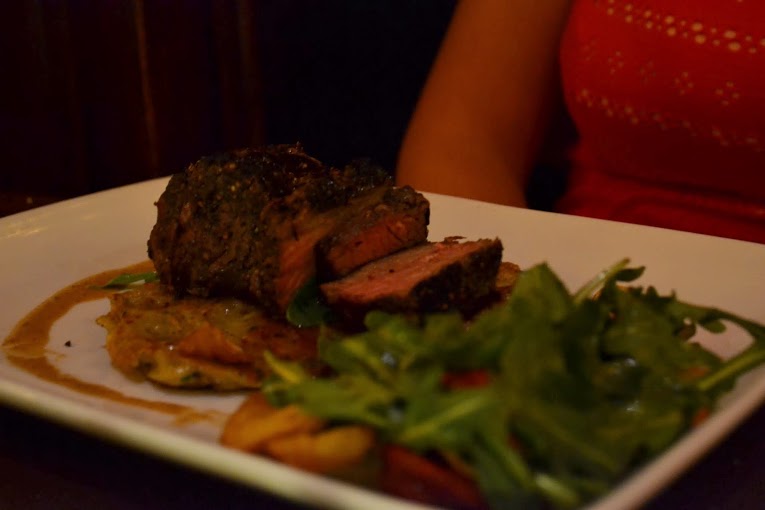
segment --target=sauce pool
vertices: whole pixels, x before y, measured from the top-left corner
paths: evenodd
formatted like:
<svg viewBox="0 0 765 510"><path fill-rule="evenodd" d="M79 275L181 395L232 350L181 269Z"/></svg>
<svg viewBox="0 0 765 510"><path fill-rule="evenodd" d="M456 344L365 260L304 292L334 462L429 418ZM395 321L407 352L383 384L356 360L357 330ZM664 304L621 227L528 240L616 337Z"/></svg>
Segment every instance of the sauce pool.
<svg viewBox="0 0 765 510"><path fill-rule="evenodd" d="M74 375L62 372L48 357L48 346L51 330L54 324L78 304L107 298L115 290L101 288L109 281L120 275L142 273L154 271L151 261L144 261L127 267L106 271L80 280L58 291L35 308L22 319L2 343L2 350L11 364L41 379L67 388L83 394L109 400L119 403L174 415L177 424L181 425L203 420L218 422L222 419L221 413L216 411L200 411L191 407L171 402L149 400L127 395L109 387L96 383L79 379Z"/></svg>

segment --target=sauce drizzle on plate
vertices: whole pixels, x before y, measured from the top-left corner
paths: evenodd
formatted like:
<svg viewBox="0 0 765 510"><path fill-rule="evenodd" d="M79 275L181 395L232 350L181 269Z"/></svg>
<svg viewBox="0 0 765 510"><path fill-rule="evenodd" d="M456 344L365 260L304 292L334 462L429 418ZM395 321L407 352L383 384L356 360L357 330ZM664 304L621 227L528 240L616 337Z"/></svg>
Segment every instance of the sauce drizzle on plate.
<svg viewBox="0 0 765 510"><path fill-rule="evenodd" d="M215 411L202 411L183 405L169 402L148 400L127 395L108 387L95 383L82 380L71 374L62 372L50 359L47 347L50 339L50 333L54 324L78 304L105 298L115 290L101 288L109 281L122 274L142 273L152 271L153 267L149 260L125 267L107 271L87 277L60 290L44 301L24 317L2 343L2 350L11 363L27 372L47 381L87 395L174 415L178 418L178 425L205 419L217 421L220 417L214 417Z"/></svg>

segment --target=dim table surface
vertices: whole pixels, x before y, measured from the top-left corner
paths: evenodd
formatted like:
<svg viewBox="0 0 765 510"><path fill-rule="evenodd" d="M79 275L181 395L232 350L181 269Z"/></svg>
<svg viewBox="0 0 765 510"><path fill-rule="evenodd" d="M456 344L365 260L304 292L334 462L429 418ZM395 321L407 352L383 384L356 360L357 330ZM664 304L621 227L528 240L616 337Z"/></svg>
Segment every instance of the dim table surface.
<svg viewBox="0 0 765 510"><path fill-rule="evenodd" d="M210 476L118 445L112 444L10 408L0 407L0 508L7 510L80 509L141 510L159 508L167 510L191 510L215 508L297 510L304 507L278 499L265 493ZM761 407L720 444L646 506L646 510L683 509L745 509L762 508L765 494L765 407Z"/></svg>

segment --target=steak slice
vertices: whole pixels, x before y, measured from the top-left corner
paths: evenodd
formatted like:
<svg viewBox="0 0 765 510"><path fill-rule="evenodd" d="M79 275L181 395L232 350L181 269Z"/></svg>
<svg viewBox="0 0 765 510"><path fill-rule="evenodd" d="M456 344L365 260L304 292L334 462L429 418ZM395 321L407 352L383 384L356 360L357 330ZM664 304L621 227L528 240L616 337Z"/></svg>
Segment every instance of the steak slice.
<svg viewBox="0 0 765 510"><path fill-rule="evenodd" d="M300 146L278 145L240 150L203 158L172 178L157 203L157 221L148 240L148 253L154 264L160 280L178 295L186 294L203 297L234 297L246 299L274 315L282 314L298 290L316 275L316 252L320 253L321 264L329 275L343 274L374 258L383 256L426 240L429 204L426 199L410 188L397 188L387 171L365 162L354 162L340 169L325 165L305 153ZM360 243L365 246L354 256L348 256L348 246ZM380 235L379 231L386 225L390 235Z"/></svg>
<svg viewBox="0 0 765 510"><path fill-rule="evenodd" d="M346 322L357 323L368 311L379 310L395 313L425 313L455 309L471 313L475 305L495 292L498 272L502 256L502 245L499 239L460 242L457 238L448 238L441 242L427 243L405 250L368 264L343 279L322 284L320 290L328 305Z"/></svg>
<svg viewBox="0 0 765 510"><path fill-rule="evenodd" d="M322 239L317 245L317 267L321 281L333 280L348 275L354 270L370 262L402 249L422 243L428 238L429 204L422 195L409 188L391 188L386 190L382 197L341 224L339 229Z"/></svg>

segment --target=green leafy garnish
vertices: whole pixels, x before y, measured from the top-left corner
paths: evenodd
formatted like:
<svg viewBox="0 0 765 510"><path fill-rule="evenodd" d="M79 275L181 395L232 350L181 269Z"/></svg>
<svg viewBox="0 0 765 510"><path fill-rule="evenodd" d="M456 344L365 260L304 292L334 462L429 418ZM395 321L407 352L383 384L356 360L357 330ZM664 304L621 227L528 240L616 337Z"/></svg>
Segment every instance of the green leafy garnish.
<svg viewBox="0 0 765 510"><path fill-rule="evenodd" d="M276 375L263 390L277 406L295 402L313 414L335 422L355 422L374 427L383 442L402 445L417 452L449 452L469 466L488 503L495 508L524 508L548 505L561 508L577 507L603 494L641 464L663 451L692 426L696 417L713 409L719 397L732 387L737 377L765 360L765 327L730 313L679 301L675 295L662 296L652 287L625 286L642 275L643 268L629 268L626 258L597 275L577 292L571 293L545 263L524 271L507 301L466 323L456 314L433 314L418 320L373 311L366 318L366 331L348 337L324 327L319 342L320 358L335 371L331 378L312 379L270 356ZM725 362L690 340L698 326L719 334L727 322L738 325L754 339L744 351ZM447 377L471 371L485 371L488 383L475 387L449 386Z"/></svg>
<svg viewBox="0 0 765 510"><path fill-rule="evenodd" d="M124 289L136 284L154 282L158 280L158 276L156 272L145 272L147 273L122 274L112 279L101 287L103 289Z"/></svg>
<svg viewBox="0 0 765 510"><path fill-rule="evenodd" d="M314 327L329 321L331 318L330 309L324 305L321 300L317 280L314 278L300 289L289 305L286 311L286 317L288 322L298 327Z"/></svg>

